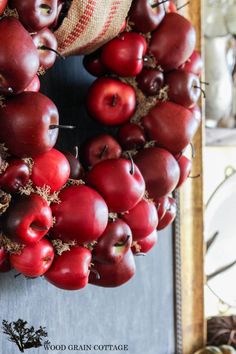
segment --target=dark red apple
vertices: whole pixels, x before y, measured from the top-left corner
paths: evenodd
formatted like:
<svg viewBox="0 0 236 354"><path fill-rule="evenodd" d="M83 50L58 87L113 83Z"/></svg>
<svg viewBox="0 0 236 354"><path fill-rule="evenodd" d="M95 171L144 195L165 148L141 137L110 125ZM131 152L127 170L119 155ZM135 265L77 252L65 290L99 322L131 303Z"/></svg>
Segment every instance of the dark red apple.
<svg viewBox="0 0 236 354"><path fill-rule="evenodd" d="M120 219L115 219L117 220L109 222L104 232L98 241L93 251L93 259L100 263L107 263L109 264L114 263L118 263L123 260L124 256L130 249L132 242L132 232L129 226L124 221Z"/></svg>
<svg viewBox="0 0 236 354"><path fill-rule="evenodd" d="M52 204L51 207L53 215L56 219L56 222L50 233L51 237L61 239L64 241L75 240L80 244L95 241L101 236L106 228L108 221L108 208L103 198L93 189L84 185L77 186L70 186L64 189L60 192L59 197L61 202L58 204Z"/></svg>
<svg viewBox="0 0 236 354"><path fill-rule="evenodd" d="M90 167L94 166L94 165L103 160L110 159L115 159L120 157L122 152L121 146L119 144L111 135L105 134L99 134L101 135L97 135L86 141L85 145L84 145L82 153L83 159L85 166Z"/></svg>
<svg viewBox="0 0 236 354"><path fill-rule="evenodd" d="M99 77L104 75L108 73L108 71L101 61L101 49L100 49L88 55L84 56L83 61L83 65L88 72L92 75L96 77Z"/></svg>
<svg viewBox="0 0 236 354"><path fill-rule="evenodd" d="M194 106L197 102L201 94L201 90L199 78L195 75L184 70L173 70L165 75L165 83L168 87L168 96L169 100L185 107L190 108Z"/></svg>
<svg viewBox="0 0 236 354"><path fill-rule="evenodd" d="M11 154L20 157L36 156L51 150L57 140L58 132L57 126L59 121L58 111L54 103L49 98L38 92L25 92L7 99L4 106L0 108L0 140L5 143Z"/></svg>
<svg viewBox="0 0 236 354"><path fill-rule="evenodd" d="M16 8L20 20L27 30L32 31L38 31L46 27L50 27L56 19L57 13L57 6L58 0L11 0L10 4L12 8Z"/></svg>
<svg viewBox="0 0 236 354"><path fill-rule="evenodd" d="M177 211L177 207L175 199L171 197L168 197L169 201L169 205L168 209L167 209L165 214L161 220L160 220L158 225L157 230L161 230L170 225L174 220L176 216Z"/></svg>
<svg viewBox="0 0 236 354"><path fill-rule="evenodd" d="M137 32L147 33L155 30L164 18L165 14L165 9L164 4L159 4L159 0L152 1L146 0L133 0L131 8L129 12L129 20L133 30Z"/></svg>
<svg viewBox="0 0 236 354"><path fill-rule="evenodd" d="M145 182L137 166L131 161L121 158L119 159L115 159L105 160L95 165L87 176L87 180L88 184L95 188L104 198L110 211L120 213L132 209L142 198L145 192Z"/></svg>
<svg viewBox="0 0 236 354"><path fill-rule="evenodd" d="M93 118L106 125L118 125L123 123L129 120L133 114L135 110L136 106L136 97L135 90L131 86L120 81L116 79L110 78L99 78L91 85L88 92L86 105L89 113Z"/></svg>
<svg viewBox="0 0 236 354"><path fill-rule="evenodd" d="M164 197L155 198L154 201L157 209L158 215L158 219L161 220L164 216L166 212L169 207L169 198L168 196L164 196Z"/></svg>
<svg viewBox="0 0 236 354"><path fill-rule="evenodd" d="M93 268L100 277L96 276L95 272L91 272L89 278L89 283L99 286L106 287L117 287L122 285L130 280L134 276L136 269L135 263L132 251L130 249L124 256L123 260L116 264L113 263L109 264L103 264L98 262L94 262Z"/></svg>
<svg viewBox="0 0 236 354"><path fill-rule="evenodd" d="M183 184L187 179L189 176L191 172L192 166L192 161L185 156L183 155L177 160L180 168L180 176L179 181L176 187L177 188L178 188L183 185Z"/></svg>
<svg viewBox="0 0 236 354"><path fill-rule="evenodd" d="M58 45L57 40L55 36L52 31L51 32L48 28L44 28L37 32L38 33L32 35L32 38L35 45L38 51L39 56L40 66L44 68L44 69L48 69L53 66L56 60L57 56L57 49Z"/></svg>
<svg viewBox="0 0 236 354"><path fill-rule="evenodd" d="M143 199L132 209L125 213L121 215L121 218L128 224L131 229L134 241L136 241L144 238L151 234L156 228L158 224L158 216L156 208L154 203L150 200Z"/></svg>
<svg viewBox="0 0 236 354"><path fill-rule="evenodd" d="M12 159L8 161L8 166L6 170L0 175L0 188L4 190L5 192L10 193L14 193L18 191L19 191L20 187L24 187L29 181L30 177L30 172L28 164L22 160L18 159Z"/></svg>
<svg viewBox="0 0 236 354"><path fill-rule="evenodd" d="M67 151L65 152L63 152L69 163L70 167L70 174L69 178L72 179L83 179L85 174L84 168L83 167L81 163L78 159L78 156L74 156L71 152Z"/></svg>
<svg viewBox="0 0 236 354"><path fill-rule="evenodd" d="M140 74L136 77L137 82L140 89L146 96L153 96L158 95L158 94L164 83L164 76L162 71L156 69L152 69L144 68Z"/></svg>
<svg viewBox="0 0 236 354"><path fill-rule="evenodd" d="M133 123L127 123L120 127L118 134L118 140L123 148L129 150L135 149L137 148L138 149L144 146L146 142L146 139L144 131L142 127L137 124Z"/></svg>
<svg viewBox="0 0 236 354"><path fill-rule="evenodd" d="M172 12L166 14L163 20L157 30L153 32L152 37L150 44L150 51L156 59L159 66L160 64L164 71L168 71L179 68L182 64L186 62L188 58L192 55L196 44L196 33L191 23L184 17L177 13Z"/></svg>
<svg viewBox="0 0 236 354"><path fill-rule="evenodd" d="M10 254L10 262L13 268L15 268L19 272L25 276L29 277L33 277L33 278L41 276L49 269L53 261L54 257L54 250L52 244L45 238L40 240L40 241L36 243L31 245L27 245L21 250L20 254Z"/></svg>
<svg viewBox="0 0 236 354"><path fill-rule="evenodd" d="M44 276L46 280L55 286L62 289L67 290L78 290L83 288L87 285L90 272L91 262L91 251L86 248L82 247L72 247L69 251L63 252L61 256L55 257L53 264Z"/></svg>
<svg viewBox="0 0 236 354"><path fill-rule="evenodd" d="M12 201L9 207L3 217L3 232L8 236L14 240L20 241L25 244L30 244L37 243L42 237L46 235L49 230L52 226L53 221L52 218L52 213L47 201L40 196L36 194L31 194L30 196L24 197L18 197L16 200Z"/></svg>
<svg viewBox="0 0 236 354"><path fill-rule="evenodd" d="M166 150L156 147L152 147L138 152L134 157L135 162L139 168L144 178L146 185L146 187L150 197L155 199L167 195L173 191L176 187L179 180L180 175L180 171L179 166L176 160L172 154Z"/></svg>
<svg viewBox="0 0 236 354"><path fill-rule="evenodd" d="M154 230L151 234L137 241L134 241L132 245L132 251L135 255L141 253L147 253L157 244L158 238L158 234L156 230Z"/></svg>
<svg viewBox="0 0 236 354"><path fill-rule="evenodd" d="M166 149L174 154L177 154L184 150L191 141L199 126L199 121L195 117L191 111L182 106L172 102L167 101L163 102L159 101L156 106L149 111L148 115L142 118L142 124L147 135L149 139L157 142L158 146L162 147Z"/></svg>
<svg viewBox="0 0 236 354"><path fill-rule="evenodd" d="M37 72L39 67L39 59L37 50L30 35L18 20L12 17L5 17L0 20L0 46L1 50L0 59L0 94L4 94L11 93L16 94L21 92L30 84Z"/></svg>
<svg viewBox="0 0 236 354"><path fill-rule="evenodd" d="M125 32L120 35L109 42L103 46L102 50L101 59L103 64L112 72L122 77L133 77L138 75L142 71L143 65L143 58L146 52L147 48L147 44L143 36L134 32Z"/></svg>
<svg viewBox="0 0 236 354"><path fill-rule="evenodd" d="M59 151L55 149L51 149L51 150L34 158L34 161L32 169L31 179L34 185L39 187L50 186L50 192L54 192L60 190L67 181L70 175L70 166L68 161L66 157Z"/></svg>

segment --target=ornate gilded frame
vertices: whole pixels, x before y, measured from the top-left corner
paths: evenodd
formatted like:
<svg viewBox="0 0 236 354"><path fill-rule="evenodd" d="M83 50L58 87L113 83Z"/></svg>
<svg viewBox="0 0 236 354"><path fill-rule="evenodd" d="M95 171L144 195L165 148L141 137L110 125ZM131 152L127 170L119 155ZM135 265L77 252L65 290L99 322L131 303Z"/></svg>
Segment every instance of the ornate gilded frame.
<svg viewBox="0 0 236 354"><path fill-rule="evenodd" d="M203 146L204 118L201 126L193 142L196 153L196 157L193 161L192 176L201 173L201 178L189 179L185 185L176 196L179 203L179 209L175 226L175 293L176 315L176 354L193 354L195 350L199 349L205 344L206 332L206 325L204 317L204 244L203 236L204 228L203 222L204 218L203 193L203 176L202 172L203 166ZM203 46L203 42L201 30L202 10L202 0L192 0L189 5L183 8L183 14L191 20L197 32L197 50L202 52Z"/></svg>

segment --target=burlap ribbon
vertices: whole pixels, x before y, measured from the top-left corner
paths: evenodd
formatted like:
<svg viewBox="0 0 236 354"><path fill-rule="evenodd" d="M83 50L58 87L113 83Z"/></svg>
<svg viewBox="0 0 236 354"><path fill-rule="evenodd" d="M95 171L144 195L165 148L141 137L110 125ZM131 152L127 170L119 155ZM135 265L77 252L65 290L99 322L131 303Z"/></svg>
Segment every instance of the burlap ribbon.
<svg viewBox="0 0 236 354"><path fill-rule="evenodd" d="M61 54L65 56L73 55L86 54L92 52L117 35L126 17L131 4L132 0L73 0L66 18L64 19L62 24L55 33L58 41L58 49Z"/></svg>

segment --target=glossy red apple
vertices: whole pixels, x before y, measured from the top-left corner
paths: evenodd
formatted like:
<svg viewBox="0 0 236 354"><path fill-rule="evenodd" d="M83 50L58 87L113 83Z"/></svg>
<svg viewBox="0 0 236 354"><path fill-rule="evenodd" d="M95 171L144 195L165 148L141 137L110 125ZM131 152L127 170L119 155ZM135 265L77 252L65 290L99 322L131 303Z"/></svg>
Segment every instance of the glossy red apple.
<svg viewBox="0 0 236 354"><path fill-rule="evenodd" d="M164 216L166 212L169 207L169 197L167 194L167 196L156 198L154 200L157 210L158 214L158 220L161 220Z"/></svg>
<svg viewBox="0 0 236 354"><path fill-rule="evenodd" d="M49 151L34 158L34 161L32 169L31 179L34 185L39 187L48 186L50 187L50 192L54 192L60 190L67 181L70 175L70 166L68 161L66 157L59 151L55 149Z"/></svg>
<svg viewBox="0 0 236 354"><path fill-rule="evenodd" d="M199 126L199 121L195 117L191 111L182 106L172 102L168 101L163 102L159 101L155 107L151 109L146 117L142 118L142 124L147 135L149 139L157 142L158 146L162 147L166 149L174 154L177 154L184 150L191 141L197 130Z"/></svg>
<svg viewBox="0 0 236 354"><path fill-rule="evenodd" d="M41 87L40 81L38 75L35 75L33 79L29 85L24 89L24 91L35 92L39 92L40 90L40 85Z"/></svg>
<svg viewBox="0 0 236 354"><path fill-rule="evenodd" d="M185 70L187 72L192 73L198 76L201 76L203 69L203 61L201 57L201 55L198 51L194 51L190 57L188 59L181 67L181 69Z"/></svg>
<svg viewBox="0 0 236 354"><path fill-rule="evenodd" d="M99 77L104 75L108 73L108 71L101 61L101 49L100 49L88 55L84 56L83 61L83 65L86 70L92 75L96 77Z"/></svg>
<svg viewBox="0 0 236 354"><path fill-rule="evenodd" d="M57 13L57 6L58 0L11 0L10 4L12 8L16 8L20 20L25 27L30 31L38 31L46 27L50 27L56 19Z"/></svg>
<svg viewBox="0 0 236 354"><path fill-rule="evenodd" d="M61 202L58 204L52 204L51 207L53 215L56 219L56 222L50 233L51 237L61 239L64 241L75 240L79 243L86 243L95 241L103 234L108 222L108 211L107 206L103 198L93 189L84 185L80 185L78 186L70 186L64 189L60 192L59 197Z"/></svg>
<svg viewBox="0 0 236 354"><path fill-rule="evenodd" d="M169 100L185 107L190 108L194 106L197 102L201 94L201 90L199 78L195 75L187 72L183 70L173 70L165 75L165 83L168 87L168 96Z"/></svg>
<svg viewBox="0 0 236 354"><path fill-rule="evenodd" d="M0 94L14 93L15 94L21 92L30 84L37 72L39 67L39 59L37 50L30 35L18 20L12 17L5 17L0 20L0 45L1 49L0 62Z"/></svg>
<svg viewBox="0 0 236 354"><path fill-rule="evenodd" d="M117 220L109 222L104 232L98 241L93 251L93 259L100 263L106 263L110 264L113 263L118 263L123 260L124 256L130 249L132 242L132 233L130 227L124 221L120 219L115 219Z"/></svg>
<svg viewBox="0 0 236 354"><path fill-rule="evenodd" d="M36 243L31 245L27 245L22 249L20 254L10 254L10 262L13 268L15 268L19 272L25 276L29 277L33 277L33 278L41 276L49 269L53 261L54 257L54 250L52 244L45 238L40 240L40 241Z"/></svg>
<svg viewBox="0 0 236 354"><path fill-rule="evenodd" d="M103 64L112 72L122 77L131 77L136 76L142 71L143 65L143 58L146 52L147 44L143 36L134 32L125 32L120 35L109 42L103 46L102 50L101 59Z"/></svg>
<svg viewBox="0 0 236 354"><path fill-rule="evenodd" d="M152 37L150 44L150 53L153 54L157 61L158 65L160 65L164 71L168 71L179 68L182 64L186 62L188 58L192 55L196 44L196 33L191 23L181 15L177 13L172 12L166 14L163 20L157 30L153 32Z"/></svg>
<svg viewBox="0 0 236 354"><path fill-rule="evenodd" d="M115 159L120 157L122 152L121 146L119 144L111 135L105 134L100 134L91 138L85 143L82 154L85 166L91 167L103 160L110 159Z"/></svg>
<svg viewBox="0 0 236 354"><path fill-rule="evenodd" d="M104 198L110 211L117 212L124 212L133 208L142 198L145 192L145 182L137 166L131 161L122 158L118 159L105 160L95 165L88 174L87 179L88 184L95 188Z"/></svg>
<svg viewBox="0 0 236 354"><path fill-rule="evenodd" d="M94 262L93 270L94 268L99 276L99 277L93 272L90 273L89 279L89 283L99 286L106 287L117 287L122 285L130 280L134 276L136 269L135 263L132 251L130 249L124 256L123 260L116 264L113 263L109 264L103 264L98 262Z"/></svg>
<svg viewBox="0 0 236 354"><path fill-rule="evenodd" d="M58 45L57 40L55 36L52 31L51 32L48 28L44 28L37 32L38 33L32 35L32 38L35 45L38 51L40 66L44 68L44 69L48 69L53 66L56 60L57 56L57 49Z"/></svg>
<svg viewBox="0 0 236 354"><path fill-rule="evenodd" d="M131 229L134 241L136 241L146 237L152 233L156 228L158 224L158 216L156 208L154 203L150 200L143 199L132 209L125 213L121 215L121 218L128 224Z"/></svg>
<svg viewBox="0 0 236 354"><path fill-rule="evenodd" d="M91 117L106 125L118 125L123 123L129 120L133 114L135 110L136 106L136 97L135 90L131 86L120 81L116 79L110 78L99 78L91 85L88 92L86 105L89 113Z"/></svg>
<svg viewBox="0 0 236 354"><path fill-rule="evenodd" d="M87 285L90 272L91 262L91 251L86 248L82 247L72 247L69 251L63 252L61 256L55 257L54 261L52 265L45 275L45 279L52 284L57 287L66 290L78 290L83 288Z"/></svg>
<svg viewBox="0 0 236 354"><path fill-rule="evenodd" d="M133 30L137 32L147 33L155 30L164 18L165 14L165 9L164 4L159 4L159 0L152 1L146 0L133 0L131 8L129 12L129 20Z"/></svg>
<svg viewBox="0 0 236 354"><path fill-rule="evenodd" d="M123 148L129 150L135 149L137 148L138 149L144 146L146 142L146 139L144 131L142 127L137 124L133 123L127 123L120 127L120 128L118 132L118 140Z"/></svg>
<svg viewBox="0 0 236 354"><path fill-rule="evenodd" d="M3 218L3 231L6 235L14 240L20 241L25 244L30 244L37 243L42 237L46 235L49 230L52 226L52 213L47 201L40 196L36 194L31 194L30 196L24 197L20 197L12 201Z"/></svg>
<svg viewBox="0 0 236 354"><path fill-rule="evenodd" d="M145 253L145 254L149 252L157 243L158 239L158 234L156 230L154 230L151 234L137 241L134 241L132 247L132 251L134 254Z"/></svg>
<svg viewBox="0 0 236 354"><path fill-rule="evenodd" d="M0 15L2 15L7 5L8 0L0 0Z"/></svg>
<svg viewBox="0 0 236 354"><path fill-rule="evenodd" d="M78 159L78 156L74 156L71 152L65 151L67 152L63 152L64 155L68 161L70 166L70 174L69 178L72 179L83 179L85 174L84 168L83 167L81 163Z"/></svg>
<svg viewBox="0 0 236 354"><path fill-rule="evenodd" d="M155 199L167 195L173 191L176 187L179 180L180 175L180 171L179 166L176 160L173 155L166 150L156 147L152 147L138 152L133 159L139 168L144 178L146 185L146 187L150 197Z"/></svg>
<svg viewBox="0 0 236 354"><path fill-rule="evenodd" d="M171 224L174 220L176 216L177 211L177 207L175 199L171 197L169 197L169 205L168 209L167 209L165 214L161 220L159 220L159 224L158 225L157 230L161 230L165 228Z"/></svg>
<svg viewBox="0 0 236 354"><path fill-rule="evenodd" d="M12 159L8 161L8 166L6 170L1 174L0 175L0 188L4 190L5 192L9 193L13 193L18 192L20 188L25 186L29 182L30 176L30 172L28 164L22 160L18 159Z"/></svg>
<svg viewBox="0 0 236 354"><path fill-rule="evenodd" d="M192 161L185 156L183 155L178 159L178 163L180 168L180 176L179 181L176 187L177 188L178 188L183 185L183 184L187 179L189 176L191 172L192 166Z"/></svg>
<svg viewBox="0 0 236 354"><path fill-rule="evenodd" d="M49 98L38 92L25 92L18 95L7 99L4 106L0 108L0 140L5 143L11 154L20 157L36 156L50 150L56 142L58 134L58 129L55 127L58 125L59 119L58 111L54 103Z"/></svg>
<svg viewBox="0 0 236 354"><path fill-rule="evenodd" d="M136 78L138 85L139 89L147 96L153 96L158 95L158 94L164 83L164 76L162 71L156 69L152 69L144 68L142 71Z"/></svg>

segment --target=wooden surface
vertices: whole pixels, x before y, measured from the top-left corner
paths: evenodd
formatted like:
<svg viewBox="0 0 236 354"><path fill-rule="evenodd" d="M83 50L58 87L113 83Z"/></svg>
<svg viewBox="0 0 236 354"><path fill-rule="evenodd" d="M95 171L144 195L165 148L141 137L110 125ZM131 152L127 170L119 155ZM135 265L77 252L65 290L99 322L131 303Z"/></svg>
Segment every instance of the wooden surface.
<svg viewBox="0 0 236 354"><path fill-rule="evenodd" d="M203 232L203 176L196 179L189 179L185 185L181 190L180 197L181 236L182 240L181 245L182 267L182 323L183 345L183 354L191 354L196 350L203 346L205 339L204 301L204 290L203 286L204 282L204 255ZM201 34L201 1L197 0L192 0L186 10L188 15L197 31L197 49L201 50L202 41ZM199 130L193 142L196 153L196 157L193 161L193 167L191 175L197 175L202 173L203 163L203 136L204 118L202 126Z"/></svg>
<svg viewBox="0 0 236 354"><path fill-rule="evenodd" d="M168 229L167 231L160 233L158 246L146 257L136 257L137 273L134 279L126 285L115 289L107 289L89 286L84 290L76 292L68 292L57 289L42 279L28 280L22 277L14 278L14 273L0 275L0 302L1 306L0 317L0 323L4 319L11 321L21 318L38 327L39 325L46 326L51 344L126 344L130 347L128 352L121 351L118 353L137 354L175 354L174 313L172 230ZM99 131L102 128L87 117L83 105L85 94L89 85L93 78L85 73L81 64L81 58L70 58L63 62L58 62L56 66L48 72L47 77L43 79L43 91L54 100L59 109L61 122L78 125L76 132L61 132L60 139L60 146L69 149L89 136ZM7 341L6 337L0 332L0 354L15 354L19 353L15 345ZM41 348L28 351L35 354L48 352ZM72 351L57 351L47 353L72 353Z"/></svg>

